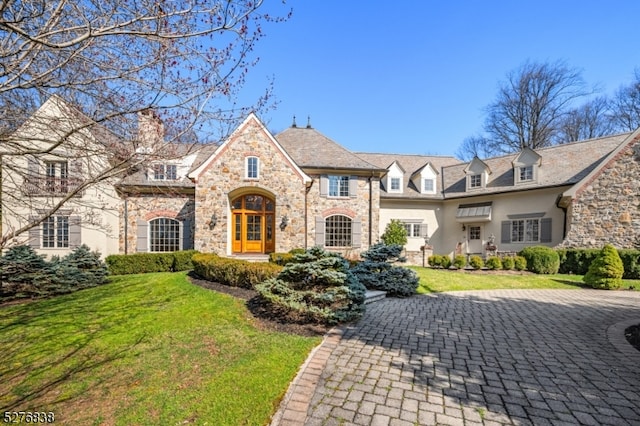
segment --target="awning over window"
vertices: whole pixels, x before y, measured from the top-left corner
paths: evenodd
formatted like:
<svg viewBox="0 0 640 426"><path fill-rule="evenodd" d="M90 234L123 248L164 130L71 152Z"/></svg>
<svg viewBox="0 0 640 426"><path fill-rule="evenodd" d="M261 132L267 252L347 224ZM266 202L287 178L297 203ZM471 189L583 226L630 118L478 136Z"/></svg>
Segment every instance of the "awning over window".
<svg viewBox="0 0 640 426"><path fill-rule="evenodd" d="M485 203L467 204L463 204L459 205L456 214L456 221L461 223L476 222L485 222L491 220L492 204L490 201Z"/></svg>

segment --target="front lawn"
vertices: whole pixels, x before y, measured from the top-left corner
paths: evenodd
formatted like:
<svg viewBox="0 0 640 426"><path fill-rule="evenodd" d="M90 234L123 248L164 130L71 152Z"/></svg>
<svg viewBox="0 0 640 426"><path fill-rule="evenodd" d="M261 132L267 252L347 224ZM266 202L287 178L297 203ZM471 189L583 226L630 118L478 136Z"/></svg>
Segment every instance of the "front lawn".
<svg viewBox="0 0 640 426"><path fill-rule="evenodd" d="M183 273L156 273L115 277L110 284L51 299L0 308L0 405L3 411L53 412L58 423L80 425L141 425L145 424L260 425L267 423L301 364L320 339L259 330L242 300L191 285Z"/></svg>
<svg viewBox="0 0 640 426"><path fill-rule="evenodd" d="M539 275L527 273L486 273L482 271L472 271L468 272L441 270L419 267L411 267L419 275L420 283L417 292L422 294L436 292L471 290L506 289L577 289L585 286L580 275L566 275L562 274L546 275ZM640 289L640 280L623 280L622 290L633 286L636 290Z"/></svg>

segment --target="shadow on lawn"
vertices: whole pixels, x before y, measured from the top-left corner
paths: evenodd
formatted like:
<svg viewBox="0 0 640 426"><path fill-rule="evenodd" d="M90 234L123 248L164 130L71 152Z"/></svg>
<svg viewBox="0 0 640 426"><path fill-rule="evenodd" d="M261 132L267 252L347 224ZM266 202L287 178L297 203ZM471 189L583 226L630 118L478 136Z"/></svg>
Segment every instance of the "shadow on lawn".
<svg viewBox="0 0 640 426"><path fill-rule="evenodd" d="M0 343L3 348L0 352L0 410L6 411L17 410L23 411L36 410L81 396L90 388L115 377L120 372L107 373L107 366L131 355L132 351L144 341L147 336L145 332L123 328L123 324L142 314L150 302L143 297L117 306L102 292L92 289L56 298L10 305L0 308Z"/></svg>

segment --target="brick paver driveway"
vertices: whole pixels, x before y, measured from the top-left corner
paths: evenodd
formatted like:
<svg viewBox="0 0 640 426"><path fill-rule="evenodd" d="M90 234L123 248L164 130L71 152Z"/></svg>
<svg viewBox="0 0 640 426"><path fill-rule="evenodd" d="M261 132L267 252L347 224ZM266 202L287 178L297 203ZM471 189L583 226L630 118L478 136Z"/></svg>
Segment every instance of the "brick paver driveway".
<svg viewBox="0 0 640 426"><path fill-rule="evenodd" d="M576 424L597 425L640 425L640 353L625 341L623 330L628 325L640 322L640 292L580 290L500 290L449 293L400 299L389 299L369 305L366 315L358 324L340 329L334 337L329 337L310 359L292 386L273 424L281 425L435 425L517 424L554 425Z"/></svg>

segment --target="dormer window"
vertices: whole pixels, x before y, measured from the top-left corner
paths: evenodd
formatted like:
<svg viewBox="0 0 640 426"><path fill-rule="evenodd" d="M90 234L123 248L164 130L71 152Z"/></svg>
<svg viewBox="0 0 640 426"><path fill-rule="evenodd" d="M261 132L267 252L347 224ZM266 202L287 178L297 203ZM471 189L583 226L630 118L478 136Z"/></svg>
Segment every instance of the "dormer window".
<svg viewBox="0 0 640 426"><path fill-rule="evenodd" d="M520 182L529 181L533 181L534 179L533 171L533 167L534 166L530 165L528 166L520 167Z"/></svg>
<svg viewBox="0 0 640 426"><path fill-rule="evenodd" d="M397 177L391 177L390 180L390 191L393 192L400 192L401 188L401 178Z"/></svg>
<svg viewBox="0 0 640 426"><path fill-rule="evenodd" d="M249 156L251 157L246 157L245 163L245 167L246 171L245 175L247 179L259 179L259 158L254 156Z"/></svg>
<svg viewBox="0 0 640 426"><path fill-rule="evenodd" d="M425 178L423 181L423 185L422 192L425 193L433 193L435 192L435 188L434 179L429 178Z"/></svg>
<svg viewBox="0 0 640 426"><path fill-rule="evenodd" d="M525 147L513 161L513 169L514 183L515 185L520 184L532 183L538 180L538 175L541 164L541 156L533 150L527 147Z"/></svg>
<svg viewBox="0 0 640 426"><path fill-rule="evenodd" d="M469 176L469 188L478 188L482 187L482 178L481 174L475 174Z"/></svg>
<svg viewBox="0 0 640 426"><path fill-rule="evenodd" d="M173 164L155 164L153 167L153 180L177 180L177 165Z"/></svg>

